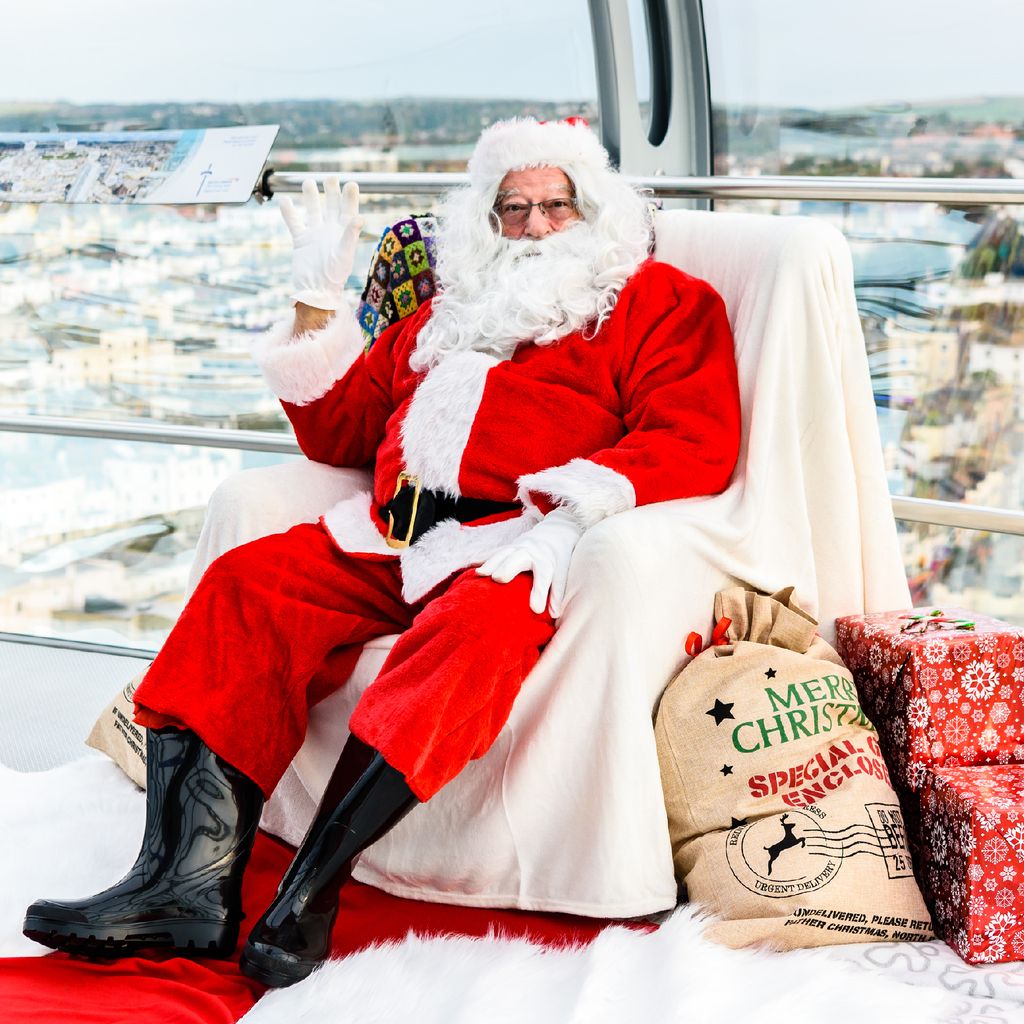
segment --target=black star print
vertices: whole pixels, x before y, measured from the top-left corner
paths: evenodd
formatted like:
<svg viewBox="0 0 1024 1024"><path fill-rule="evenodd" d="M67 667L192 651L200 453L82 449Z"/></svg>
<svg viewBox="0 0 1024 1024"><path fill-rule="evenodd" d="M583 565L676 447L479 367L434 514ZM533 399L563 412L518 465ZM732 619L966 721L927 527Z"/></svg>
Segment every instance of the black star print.
<svg viewBox="0 0 1024 1024"><path fill-rule="evenodd" d="M725 719L735 719L732 710L735 703L723 703L716 697L714 707L705 713L714 718L716 726L720 726Z"/></svg>
<svg viewBox="0 0 1024 1024"><path fill-rule="evenodd" d="M770 668L764 673L768 679L773 679L776 675L776 671L774 668Z"/></svg>
<svg viewBox="0 0 1024 1024"><path fill-rule="evenodd" d="M726 776L733 774L733 767L726 764L720 769L721 775Z"/></svg>
<svg viewBox="0 0 1024 1024"><path fill-rule="evenodd" d="M742 826L747 824L747 819L740 819L733 817L731 819L731 823L729 827L731 829Z"/></svg>

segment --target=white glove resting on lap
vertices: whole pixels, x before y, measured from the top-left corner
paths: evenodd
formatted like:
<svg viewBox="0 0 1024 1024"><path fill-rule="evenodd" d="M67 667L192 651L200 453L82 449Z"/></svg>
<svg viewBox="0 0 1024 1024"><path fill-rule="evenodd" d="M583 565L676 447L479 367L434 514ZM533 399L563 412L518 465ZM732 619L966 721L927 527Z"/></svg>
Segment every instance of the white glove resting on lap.
<svg viewBox="0 0 1024 1024"><path fill-rule="evenodd" d="M282 216L293 239L293 301L324 310L336 310L344 305L343 290L354 263L356 243L364 220L358 215L359 197L358 186L350 182L341 190L336 175L324 178L324 194L321 199L315 180L307 179L303 184L304 223L289 196L278 196Z"/></svg>
<svg viewBox="0 0 1024 1024"><path fill-rule="evenodd" d="M542 614L547 606L553 618L558 618L562 612L572 552L584 531L574 517L564 509L556 508L545 516L539 523L511 543L501 548L477 569L477 574L489 576L499 583L507 583L522 572L533 572L533 582L529 604L534 613Z"/></svg>

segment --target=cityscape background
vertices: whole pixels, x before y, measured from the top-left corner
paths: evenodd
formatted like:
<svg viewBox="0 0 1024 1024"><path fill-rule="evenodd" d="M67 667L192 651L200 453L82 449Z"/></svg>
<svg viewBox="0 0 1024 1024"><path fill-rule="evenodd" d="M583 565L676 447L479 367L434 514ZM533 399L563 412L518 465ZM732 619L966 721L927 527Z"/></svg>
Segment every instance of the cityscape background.
<svg viewBox="0 0 1024 1024"><path fill-rule="evenodd" d="M249 356L253 339L288 311L291 244L274 202L241 206L152 207L0 204L0 416L46 415L284 431L288 425ZM1019 509L1024 485L1024 366L1024 254L1021 207L961 208L947 205L731 201L715 208L809 215L835 223L850 242L891 492ZM6 433L0 435L0 630L157 648L180 610L196 537L210 493L230 472L287 458L223 449ZM485 88L467 65L474 90L438 95L407 87L417 68L392 67L375 95L338 87L339 100L270 98L274 74L239 98L203 101L150 82L155 102L124 101L148 92L103 85L95 67L81 81L93 101L31 85L33 71L24 71L25 92L0 105L0 131L111 131L271 123L282 126L270 163L277 169L351 171L461 170L480 128L501 117L527 113L548 119L580 114L599 127L586 24L586 3L575 0L549 21L515 22L508 45L490 49L496 74L534 42L545 53L553 37L572 58L559 82L501 94L498 77ZM920 98L885 101L887 69L858 96L852 76L839 73L819 98L809 68L800 69L804 99L788 103L785 46L776 21L759 14L738 28L735 0L705 3L712 74L715 173L735 175L813 174L1024 178L1024 96L965 88L952 80L999 86L997 73L954 66L946 95L918 79ZM916 603L963 606L1024 624L1024 538L902 523L900 537ZM422 198L366 197L366 223L349 289L358 295L376 241L387 224L431 205ZM455 43L464 50L494 36L495 13L468 14ZM372 58L341 48L334 74L365 68ZM752 29L762 22L779 49L766 57ZM821 19L801 0L781 5L795 18ZM262 59L253 49L225 59L228 69ZM925 38L906 48L907 63L927 52ZM1006 72L995 38L991 61ZM722 41L730 11L732 42ZM292 55L276 69L301 65Z"/></svg>

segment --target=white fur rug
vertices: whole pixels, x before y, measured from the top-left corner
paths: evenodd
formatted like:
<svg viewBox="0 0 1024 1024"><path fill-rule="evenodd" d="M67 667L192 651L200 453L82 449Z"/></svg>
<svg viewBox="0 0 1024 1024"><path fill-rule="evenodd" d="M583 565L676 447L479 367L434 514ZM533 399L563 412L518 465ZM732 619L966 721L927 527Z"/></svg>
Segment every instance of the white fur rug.
<svg viewBox="0 0 1024 1024"><path fill-rule="evenodd" d="M267 994L244 1018L245 1024L480 1024L621 1024L625 1021L691 1022L713 1024L749 1019L759 1024L888 1021L952 1024L1014 1024L1024 1020L1024 964L970 968L942 943L843 946L784 954L726 950L702 939L700 915L684 907L655 933L644 934L622 928L609 928L591 946L553 951L523 941L410 938L329 963L303 984ZM19 934L24 907L38 896L95 892L120 876L137 853L144 813L143 796L105 758L91 757L45 773L21 774L0 767L0 820L6 838L0 847L0 956L39 955L46 951Z"/></svg>

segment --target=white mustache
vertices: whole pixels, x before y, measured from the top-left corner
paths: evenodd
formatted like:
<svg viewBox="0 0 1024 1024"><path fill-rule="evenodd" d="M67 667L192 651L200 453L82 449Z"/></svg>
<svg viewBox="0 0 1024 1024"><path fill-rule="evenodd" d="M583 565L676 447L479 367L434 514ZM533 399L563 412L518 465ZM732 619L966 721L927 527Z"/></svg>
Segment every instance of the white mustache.
<svg viewBox="0 0 1024 1024"><path fill-rule="evenodd" d="M522 240L507 240L508 249L513 260L517 262L522 259L541 255L542 251L539 240L530 239Z"/></svg>
<svg viewBox="0 0 1024 1024"><path fill-rule="evenodd" d="M575 235L571 233L576 224L559 232L553 233L541 239L526 238L501 240L505 251L511 256L514 263L524 258L538 256L556 252L573 254L577 248Z"/></svg>

